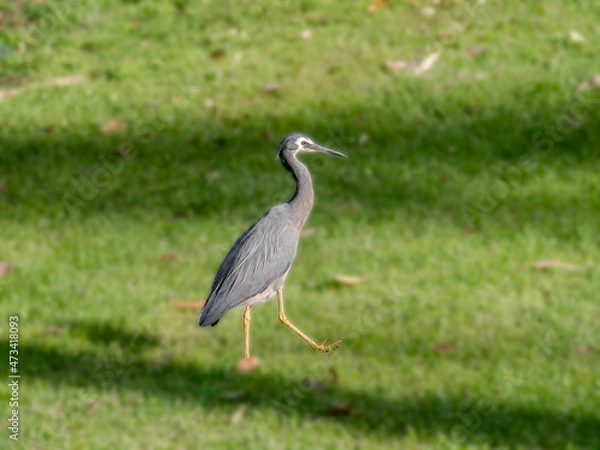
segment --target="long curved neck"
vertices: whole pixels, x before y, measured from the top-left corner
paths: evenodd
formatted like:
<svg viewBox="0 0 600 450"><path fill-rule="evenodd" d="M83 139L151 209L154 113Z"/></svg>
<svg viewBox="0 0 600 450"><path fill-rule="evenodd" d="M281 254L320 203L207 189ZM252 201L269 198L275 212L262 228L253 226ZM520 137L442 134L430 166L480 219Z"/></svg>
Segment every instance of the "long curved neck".
<svg viewBox="0 0 600 450"><path fill-rule="evenodd" d="M293 155L286 158L282 158L282 163L287 170L292 174L296 182L296 189L292 198L287 203L292 211L292 219L300 231L305 224L312 209L314 201L314 195L311 176L307 168Z"/></svg>

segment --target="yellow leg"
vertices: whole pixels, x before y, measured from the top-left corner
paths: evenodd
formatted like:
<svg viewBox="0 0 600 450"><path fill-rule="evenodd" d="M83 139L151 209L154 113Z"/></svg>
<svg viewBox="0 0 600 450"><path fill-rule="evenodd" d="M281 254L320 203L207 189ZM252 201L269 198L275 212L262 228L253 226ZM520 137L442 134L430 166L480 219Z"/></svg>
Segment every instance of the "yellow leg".
<svg viewBox="0 0 600 450"><path fill-rule="evenodd" d="M243 316L244 343L244 358L250 358L250 330L251 310L251 306L246 306Z"/></svg>
<svg viewBox="0 0 600 450"><path fill-rule="evenodd" d="M334 343L330 345L325 345L326 340L322 344L318 344L300 330L287 319L284 312L283 293L283 289L277 290L278 302L279 319L283 325L289 328L309 344L313 349L318 350L324 352L328 352L333 349L334 349L341 343L342 339L340 339Z"/></svg>

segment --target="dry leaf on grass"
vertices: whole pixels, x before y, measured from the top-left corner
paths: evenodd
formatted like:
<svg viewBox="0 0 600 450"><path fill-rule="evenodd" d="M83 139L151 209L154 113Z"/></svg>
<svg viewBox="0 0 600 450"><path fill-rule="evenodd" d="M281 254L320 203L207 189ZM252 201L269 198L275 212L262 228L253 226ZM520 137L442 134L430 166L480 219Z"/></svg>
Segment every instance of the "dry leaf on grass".
<svg viewBox="0 0 600 450"><path fill-rule="evenodd" d="M373 0L371 4L368 6L367 11L369 13L373 13L378 11L384 8L389 2L389 0Z"/></svg>
<svg viewBox="0 0 600 450"><path fill-rule="evenodd" d="M218 59L223 57L224 55L225 57L225 50L221 49L216 49L210 53L210 57L213 59Z"/></svg>
<svg viewBox="0 0 600 450"><path fill-rule="evenodd" d="M179 255L176 253L165 253L160 256L160 260L163 261L176 261L179 259Z"/></svg>
<svg viewBox="0 0 600 450"><path fill-rule="evenodd" d="M353 285L361 283L364 281L364 278L359 276L348 275L342 274L335 274L334 279L337 283L345 285Z"/></svg>
<svg viewBox="0 0 600 450"><path fill-rule="evenodd" d="M360 202L354 201L355 202L344 203L339 206L341 210L360 210L362 206Z"/></svg>
<svg viewBox="0 0 600 450"><path fill-rule="evenodd" d="M281 88L280 84L275 82L271 82L273 83L268 83L263 86L263 92L268 93L274 93L278 92Z"/></svg>
<svg viewBox="0 0 600 450"><path fill-rule="evenodd" d="M62 87L81 83L87 80L87 77L83 75L69 75L71 76L60 77L56 78L51 81L51 84L58 87Z"/></svg>
<svg viewBox="0 0 600 450"><path fill-rule="evenodd" d="M569 37L572 42L577 43L583 43L585 42L585 38L580 32L573 30L572 29L569 33Z"/></svg>
<svg viewBox="0 0 600 450"><path fill-rule="evenodd" d="M7 276L11 269L11 265L7 262L0 262L0 276Z"/></svg>
<svg viewBox="0 0 600 450"><path fill-rule="evenodd" d="M393 71L398 71L403 70L411 72L416 75L420 75L425 72L431 69L441 55L441 51L437 51L429 55L423 59L417 60L408 61L398 60L394 61L389 59L385 64L386 68L387 68Z"/></svg>
<svg viewBox="0 0 600 450"><path fill-rule="evenodd" d="M424 59L418 62L413 70L415 74L419 75L431 69L435 63L439 58L442 52L438 51L431 54Z"/></svg>
<svg viewBox="0 0 600 450"><path fill-rule="evenodd" d="M231 418L231 422L234 424L239 423L242 418L248 406L247 404L240 404L234 413L232 414Z"/></svg>
<svg viewBox="0 0 600 450"><path fill-rule="evenodd" d="M385 64L386 68L387 68L393 71L397 71L405 69L409 66L410 62L402 60L395 60L397 61L387 60Z"/></svg>
<svg viewBox="0 0 600 450"><path fill-rule="evenodd" d="M109 120L101 127L101 131L106 134L114 132L122 129L126 127L126 123L122 121L116 120Z"/></svg>
<svg viewBox="0 0 600 450"><path fill-rule="evenodd" d="M442 342L434 345L433 348L434 351L442 352L451 351L455 351L458 347L459 346L455 343L451 342Z"/></svg>
<svg viewBox="0 0 600 450"><path fill-rule="evenodd" d="M428 17L434 16L436 12L436 9L433 7L424 7L419 10L421 15Z"/></svg>
<svg viewBox="0 0 600 450"><path fill-rule="evenodd" d="M5 99L12 97L20 93L22 91L19 89L0 89L0 102L4 100Z"/></svg>
<svg viewBox="0 0 600 450"><path fill-rule="evenodd" d="M339 403L341 404L336 404L332 405L327 409L325 413L330 416L338 417L341 416L348 416L352 413L352 409L350 405L343 403Z"/></svg>
<svg viewBox="0 0 600 450"><path fill-rule="evenodd" d="M178 309L195 309L202 308L204 305L206 301L204 300L186 300L188 301L183 301L172 304L171 307Z"/></svg>
<svg viewBox="0 0 600 450"><path fill-rule="evenodd" d="M596 75L596 76L584 81L578 86L577 91L578 92L583 92L591 89L600 88L600 75Z"/></svg>
<svg viewBox="0 0 600 450"><path fill-rule="evenodd" d="M476 44L465 49L465 53L471 56L476 57L482 55L486 50L485 46L477 44Z"/></svg>
<svg viewBox="0 0 600 450"><path fill-rule="evenodd" d="M577 266L572 264L554 260L541 260L543 261L538 261L534 263L525 266L528 267L542 270L549 269L560 269L570 271L578 271L581 269Z"/></svg>
<svg viewBox="0 0 600 450"><path fill-rule="evenodd" d="M309 39L312 35L312 31L310 29L306 29L302 31L301 36L304 39Z"/></svg>
<svg viewBox="0 0 600 450"><path fill-rule="evenodd" d="M64 332L66 329L65 327L51 326L52 327L48 327L43 330L43 334L48 335L56 335Z"/></svg>
<svg viewBox="0 0 600 450"><path fill-rule="evenodd" d="M244 358L240 360L237 366L237 372L242 375L248 374L253 370L260 364L260 359L253 357L249 358Z"/></svg>
<svg viewBox="0 0 600 450"><path fill-rule="evenodd" d="M576 349L575 349L578 354L591 354L596 352L596 349L592 347L588 346L577 346Z"/></svg>

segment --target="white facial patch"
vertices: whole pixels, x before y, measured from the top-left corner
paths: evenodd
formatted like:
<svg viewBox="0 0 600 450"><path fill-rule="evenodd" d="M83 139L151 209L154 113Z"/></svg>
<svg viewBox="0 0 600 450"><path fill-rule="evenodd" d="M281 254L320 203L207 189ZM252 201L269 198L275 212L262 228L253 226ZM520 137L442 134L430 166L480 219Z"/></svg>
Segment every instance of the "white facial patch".
<svg viewBox="0 0 600 450"><path fill-rule="evenodd" d="M300 137L295 142L299 151L311 152L312 150L304 147L303 142L313 144L315 143L310 139L306 137Z"/></svg>

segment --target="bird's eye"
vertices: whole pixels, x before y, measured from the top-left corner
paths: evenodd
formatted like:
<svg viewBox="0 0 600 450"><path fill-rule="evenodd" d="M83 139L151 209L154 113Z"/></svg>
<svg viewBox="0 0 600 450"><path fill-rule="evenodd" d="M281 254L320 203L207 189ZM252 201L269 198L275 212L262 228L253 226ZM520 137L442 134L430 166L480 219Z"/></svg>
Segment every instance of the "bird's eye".
<svg viewBox="0 0 600 450"><path fill-rule="evenodd" d="M305 146L306 145L309 143L305 140L304 139L301 143L301 145Z"/></svg>

